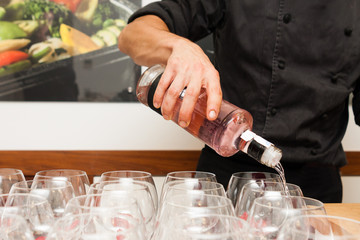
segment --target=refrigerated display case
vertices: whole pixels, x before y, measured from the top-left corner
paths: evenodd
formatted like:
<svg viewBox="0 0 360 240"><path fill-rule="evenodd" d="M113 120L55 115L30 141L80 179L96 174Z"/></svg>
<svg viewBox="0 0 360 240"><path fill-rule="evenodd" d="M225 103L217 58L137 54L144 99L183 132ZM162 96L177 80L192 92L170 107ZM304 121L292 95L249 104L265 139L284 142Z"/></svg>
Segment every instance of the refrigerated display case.
<svg viewBox="0 0 360 240"><path fill-rule="evenodd" d="M123 102L136 101L135 91L136 83L142 70L127 56L119 51L117 47L117 38L130 15L140 7L140 1L120 0L13 0L0 2L0 101L84 101L107 102ZM23 57L18 59L11 54L19 54ZM1 56L5 51L4 58L3 62Z"/></svg>

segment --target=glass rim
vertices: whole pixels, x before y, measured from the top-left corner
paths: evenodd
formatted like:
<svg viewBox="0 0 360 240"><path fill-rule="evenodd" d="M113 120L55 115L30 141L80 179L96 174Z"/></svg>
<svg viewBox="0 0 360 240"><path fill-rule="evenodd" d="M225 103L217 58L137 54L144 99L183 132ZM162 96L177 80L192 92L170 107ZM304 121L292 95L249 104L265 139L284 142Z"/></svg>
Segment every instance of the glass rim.
<svg viewBox="0 0 360 240"><path fill-rule="evenodd" d="M283 184L282 182L278 182L263 180L265 181L261 181L261 183L265 183L271 185L278 185L282 186ZM289 186L297 188L301 190L300 186L297 185L292 183L286 183L286 186ZM242 192L243 190L244 189L246 188L244 187L250 186L250 185L255 183L252 182L248 182L247 184L246 182L242 188ZM274 192L278 190L271 190L269 191L274 191ZM264 190L261 188L260 187L259 190ZM255 190L253 191L255 191L259 189L253 189ZM291 191L290 188L289 191Z"/></svg>
<svg viewBox="0 0 360 240"><path fill-rule="evenodd" d="M208 175L208 177L215 177L216 180L216 176L215 173L203 171L197 171L193 170L195 171L175 171L167 173L166 177L170 177L182 179L186 179L190 177L173 176L175 175L173 174L183 174L187 173L194 174L198 174L196 173L201 174ZM206 177L201 177L200 178L196 178L194 179L208 178Z"/></svg>
<svg viewBox="0 0 360 240"><path fill-rule="evenodd" d="M279 178L280 180L280 175L276 173L270 172L253 171L245 171L243 172L239 172L233 173L231 177L240 179L261 180L270 179ZM269 174L274 177L268 178L255 178L239 176L237 175L244 174L257 174L255 173Z"/></svg>
<svg viewBox="0 0 360 240"><path fill-rule="evenodd" d="M107 174L118 173L136 173L143 174L143 176L127 177L122 177L125 178L139 178L148 177L152 177L152 174L149 172L137 170L115 170L111 171L107 171L102 173L100 177L100 180L102 176L112 177L117 178L116 176L110 176Z"/></svg>
<svg viewBox="0 0 360 240"><path fill-rule="evenodd" d="M43 170L36 172L34 177L38 175L38 176L43 177L50 177L48 178L57 177L63 177L72 176L70 177L77 176L87 176L87 173L85 171L76 169L50 169L46 170ZM73 172L76 174L66 175L43 175L43 173L48 172L57 172L55 171ZM78 173L75 173L76 172Z"/></svg>
<svg viewBox="0 0 360 240"><path fill-rule="evenodd" d="M207 183L215 185L215 187L202 189L190 189L179 187L177 183L180 183L177 180L166 183L168 184L167 188L170 189L182 190L197 191L215 190L219 190L224 189L225 192L225 190L224 186L220 183L216 182L207 181L201 180L203 181L197 181L197 183Z"/></svg>
<svg viewBox="0 0 360 240"><path fill-rule="evenodd" d="M3 170L4 172L8 170L14 171L9 173L10 174L5 174L8 175L15 175L22 174L20 175L24 176L23 171L21 169L11 168L0 168L0 177L1 179L1 176L5 176L3 175L2 174Z"/></svg>
<svg viewBox="0 0 360 240"><path fill-rule="evenodd" d="M311 210L315 210L320 208L324 208L324 203L319 200L313 198L302 196L289 196L281 195L279 196L262 196L254 199L253 205L257 204L260 206L275 209L285 209L280 207L275 206L271 206L258 202L260 201L267 198L272 199L301 199L307 201L320 204L310 208ZM302 208L292 208L295 209L304 209ZM292 201L291 203L293 203ZM305 203L307 203L306 201Z"/></svg>
<svg viewBox="0 0 360 240"><path fill-rule="evenodd" d="M63 179L65 180L55 179L46 178L44 179L36 179L21 181L13 184L11 188L24 189L34 190L37 189L61 189L70 187L73 188L73 186L71 182L67 180ZM66 184L65 186L46 187L42 188L32 188L32 183L31 185L26 187L24 186L19 186L19 185L24 183L26 184L30 183L39 182L41 183L42 181L47 182L59 182ZM17 193L13 193L11 194L15 194Z"/></svg>
<svg viewBox="0 0 360 240"><path fill-rule="evenodd" d="M5 202L5 208L8 207L13 207L11 206L6 206L7 204L8 198L12 196L23 196L27 198L29 197L32 198L40 200L39 202L34 202L36 203L31 202L31 205L40 205L45 203L49 203L47 199L44 197L40 195L28 193L9 193L5 194L0 194L0 198L4 197L6 196L7 198ZM28 204L23 204L20 206L25 206ZM16 207L15 205L14 207Z"/></svg>
<svg viewBox="0 0 360 240"><path fill-rule="evenodd" d="M105 186L116 185L121 185L126 186L120 183L123 183L118 181L120 180L115 180L113 181L106 181L100 182L93 184L92 183L93 187L97 184L99 184L93 189L102 191L101 193L105 192L118 191L128 191L130 190L122 189L104 189ZM136 180L129 182L124 182L126 183L130 183L139 187L138 189L132 189L129 191L134 191L145 190L150 191L149 187L148 186L145 182ZM110 183L111 184L106 184L106 183ZM90 190L90 187L89 188Z"/></svg>

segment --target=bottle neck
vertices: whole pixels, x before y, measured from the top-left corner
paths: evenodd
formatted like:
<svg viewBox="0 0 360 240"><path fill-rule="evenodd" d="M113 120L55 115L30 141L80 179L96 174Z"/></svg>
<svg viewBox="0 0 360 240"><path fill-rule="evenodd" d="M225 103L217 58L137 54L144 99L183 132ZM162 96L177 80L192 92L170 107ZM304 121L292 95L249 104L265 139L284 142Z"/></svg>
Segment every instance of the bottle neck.
<svg viewBox="0 0 360 240"><path fill-rule="evenodd" d="M267 166L274 168L279 162L282 156L281 150L276 147L271 143L247 129L240 137L239 149L247 154L259 162Z"/></svg>

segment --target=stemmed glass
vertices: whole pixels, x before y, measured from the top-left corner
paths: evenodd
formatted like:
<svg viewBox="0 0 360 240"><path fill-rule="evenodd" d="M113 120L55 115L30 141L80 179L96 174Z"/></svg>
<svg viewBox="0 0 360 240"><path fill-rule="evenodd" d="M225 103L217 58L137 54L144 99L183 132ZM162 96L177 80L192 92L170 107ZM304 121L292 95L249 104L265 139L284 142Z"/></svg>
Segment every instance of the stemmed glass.
<svg viewBox="0 0 360 240"><path fill-rule="evenodd" d="M146 228L147 234L150 234L153 230L154 225L156 216L156 207L154 202L149 188L147 184L143 182L134 180L130 181L122 181L116 180L114 181L106 181L100 182L97 188L97 193L102 195L102 203L107 204L111 203L120 196L124 197L133 198L137 200L138 204L143 215Z"/></svg>
<svg viewBox="0 0 360 240"><path fill-rule="evenodd" d="M0 239L5 240L34 240L34 237L32 231L26 221L22 216L14 214L9 214L3 213L1 214L0 223Z"/></svg>
<svg viewBox="0 0 360 240"><path fill-rule="evenodd" d="M198 171L174 171L176 172L171 172L167 174L165 178L163 183L161 192L160 201L161 203L165 193L166 192L170 182L175 181L179 181L191 182L195 183L201 181L217 182L216 176L214 173Z"/></svg>
<svg viewBox="0 0 360 240"><path fill-rule="evenodd" d="M158 198L157 191L154 180L151 173L142 171L128 170L119 170L115 171L110 171L102 173L99 182L110 181L117 181L115 180L124 181L131 181L133 180L143 182L147 185L148 185L149 189L157 210L158 204Z"/></svg>
<svg viewBox="0 0 360 240"><path fill-rule="evenodd" d="M78 239L115 240L113 239L122 240L141 240L145 239L144 235L139 227L138 222L131 217L132 216L119 215L115 213L108 212L104 213L96 212L84 213L64 216L56 221L46 240Z"/></svg>
<svg viewBox="0 0 360 240"><path fill-rule="evenodd" d="M0 168L0 194L4 194L9 193L10 189L13 184L21 181L25 181L25 179L24 175L22 171L18 169L6 168Z"/></svg>
<svg viewBox="0 0 360 240"><path fill-rule="evenodd" d="M205 194L221 196L226 197L226 193L224 188L222 184L216 182L202 181L195 181L175 180L177 181L172 181L168 183L168 187L167 188L163 195L163 198L160 203L160 207L162 204L162 202L166 201L166 198L176 195L181 195L179 194L185 195L190 192L197 192Z"/></svg>
<svg viewBox="0 0 360 240"><path fill-rule="evenodd" d="M278 174L266 172L235 172L237 173L233 173L229 181L226 191L228 197L232 202L235 206L238 200L240 192L245 184L251 182L260 182L264 181L281 182L280 176Z"/></svg>
<svg viewBox="0 0 360 240"><path fill-rule="evenodd" d="M309 240L307 239L316 240L356 240L360 239L360 221L353 220L348 218L325 215L302 215L294 217L288 220L280 230L278 236L277 240Z"/></svg>
<svg viewBox="0 0 360 240"><path fill-rule="evenodd" d="M106 214L108 212L114 215L118 214L120 216L124 215L126 216L130 216L138 222L139 226L143 226L145 232L145 227L144 218L138 203L136 199L132 197L125 196L121 196L113 195L110 199L108 198L104 200L102 197L102 194L91 194L89 195L84 195L75 197L68 202L65 209L64 215L75 215L85 213L102 213Z"/></svg>
<svg viewBox="0 0 360 240"><path fill-rule="evenodd" d="M299 186L292 184L288 183L286 184L287 188L287 192L286 192L282 183L278 182L259 181L257 182L250 182L244 185L240 193L236 204L235 205L235 212L237 216L246 220L249 212L255 199L259 197L266 196L276 196L285 195L288 193L292 196L304 196Z"/></svg>
<svg viewBox="0 0 360 240"><path fill-rule="evenodd" d="M70 182L62 180L57 180L54 178L49 178L47 179L29 180L27 181L19 182L13 185L10 191L11 194L18 193L30 193L34 195L38 195L43 197L48 200L50 204L53 211L55 217L57 218L62 216L64 211L65 207L69 200L76 196L72 185Z"/></svg>
<svg viewBox="0 0 360 240"><path fill-rule="evenodd" d="M159 214L157 218L157 222L152 239L156 240L163 235L164 231L168 231L165 229L172 226L176 220L182 218L184 219L186 215L189 216L214 214L218 214L230 216L235 216L234 208L230 200L226 197L214 195L210 195L197 191L190 191L185 194L186 195L180 194L167 197L160 209Z"/></svg>
<svg viewBox="0 0 360 240"><path fill-rule="evenodd" d="M293 217L297 216L314 214L325 215L326 213L323 203L315 199L296 196L287 196L279 195L277 196L264 196L255 199L247 220L249 224L251 233L254 239L276 239L278 234L279 229L283 226L285 222Z"/></svg>
<svg viewBox="0 0 360 240"><path fill-rule="evenodd" d="M0 195L1 209L2 214L13 214L21 216L25 219L35 238L43 237L46 236L52 225L54 221L54 216L50 205L48 201L44 198L40 196L30 194L22 193L16 194L6 194Z"/></svg>
<svg viewBox="0 0 360 240"><path fill-rule="evenodd" d="M223 239L232 240L249 240L248 231L248 226L247 222L241 219L231 216L215 214L211 214L203 215L199 215L185 215L179 218L175 219L173 223L167 227L163 229L163 232L157 236L157 240L225 240Z"/></svg>
<svg viewBox="0 0 360 240"><path fill-rule="evenodd" d="M72 185L74 189L75 195L76 196L85 195L90 185L90 182L86 172L80 170L68 169L55 169L53 170L46 170L40 171L36 173L33 180L44 180L49 179L60 180L69 181Z"/></svg>

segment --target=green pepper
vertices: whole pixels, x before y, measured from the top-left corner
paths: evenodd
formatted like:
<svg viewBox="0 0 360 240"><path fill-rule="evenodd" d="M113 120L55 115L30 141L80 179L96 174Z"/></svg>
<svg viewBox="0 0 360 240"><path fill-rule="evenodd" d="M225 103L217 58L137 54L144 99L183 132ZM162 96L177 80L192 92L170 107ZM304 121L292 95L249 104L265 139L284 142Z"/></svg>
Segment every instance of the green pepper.
<svg viewBox="0 0 360 240"><path fill-rule="evenodd" d="M33 62L38 62L41 58L45 57L49 52L50 54L51 48L49 46L45 48L32 55L31 58Z"/></svg>
<svg viewBox="0 0 360 240"><path fill-rule="evenodd" d="M31 64L30 60L23 60L9 65L3 66L5 67L0 68L0 77L20 71L30 68L32 64Z"/></svg>
<svg viewBox="0 0 360 240"><path fill-rule="evenodd" d="M17 25L11 22L4 21L0 21L0 40L11 39L22 38L26 38L27 36L27 34Z"/></svg>

